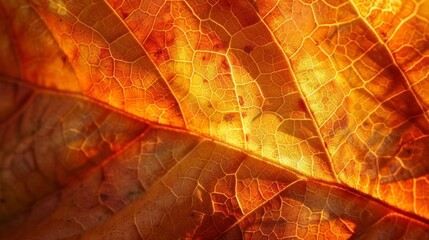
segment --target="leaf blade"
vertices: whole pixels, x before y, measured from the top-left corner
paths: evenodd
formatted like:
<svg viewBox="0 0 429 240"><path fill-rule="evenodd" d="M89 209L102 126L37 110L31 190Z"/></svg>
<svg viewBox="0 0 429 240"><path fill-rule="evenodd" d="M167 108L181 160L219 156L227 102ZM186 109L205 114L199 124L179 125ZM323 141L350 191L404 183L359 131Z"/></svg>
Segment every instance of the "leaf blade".
<svg viewBox="0 0 429 240"><path fill-rule="evenodd" d="M2 23L14 22L2 42L7 46L16 43L17 54L10 52L22 66L19 72L0 67L2 74L20 78L58 92L45 92L34 86L15 94L10 80L4 84L5 99L14 99L9 103L0 105L0 119L6 119L3 130L11 141L21 141L19 131L9 127L31 108L37 117L45 107L59 114L47 114L46 122L58 122L69 115L58 110L68 104L93 107L82 112L74 112L75 125L64 124L64 139L76 139L76 133L95 146L94 156L101 156L94 166L81 168L78 182L63 181L58 188L43 183L29 188L40 188L46 193L5 215L12 216L36 202L32 210L8 224L27 223L28 235L3 229L5 235L26 238L34 236L101 238L130 237L229 238L237 234L243 238L257 238L275 232L274 237L311 237L324 233L326 237L353 238L380 237L387 233L380 229L395 228L391 236L410 238L427 235L428 221L427 179L429 166L424 156L429 152L427 105L424 87L427 82L425 26L427 16L425 0L418 4L392 2L375 6L355 1L281 1L220 1L213 3L194 1L149 2L87 1L84 5L73 1L47 0L43 1L8 3L2 1ZM28 135L31 143L23 149L45 149L39 156L49 156L46 149L57 149L47 141L39 141L37 133ZM36 20L37 31L21 32L26 23L19 17L24 15ZM86 160L82 157L70 157L70 153L57 151L58 156L75 165ZM29 48L26 44L38 35L42 38L34 44L51 50L44 52ZM98 113L116 116L103 128L97 119ZM62 145L71 149L83 147L81 140ZM93 117L92 131L83 123L86 115ZM1 158L2 172L7 172L7 158ZM3 185L11 185L6 174L1 174ZM99 131L108 137L93 138L94 131ZM72 82L57 82L62 74ZM58 131L54 123L46 128L54 133ZM415 32L415 42L408 38L408 32ZM381 16L375 15L379 8L385 10ZM42 70L32 77L35 67ZM409 54L414 56L407 61L402 60ZM11 33L23 34L21 40ZM175 221L189 215L187 221ZM124 127L117 127L114 122L121 122ZM370 208L374 215L363 213ZM14 193L11 186L5 192ZM17 181L28 181L28 176ZM51 65L47 59L55 59ZM60 66L60 72L52 74ZM45 99L45 103L34 100Z"/></svg>

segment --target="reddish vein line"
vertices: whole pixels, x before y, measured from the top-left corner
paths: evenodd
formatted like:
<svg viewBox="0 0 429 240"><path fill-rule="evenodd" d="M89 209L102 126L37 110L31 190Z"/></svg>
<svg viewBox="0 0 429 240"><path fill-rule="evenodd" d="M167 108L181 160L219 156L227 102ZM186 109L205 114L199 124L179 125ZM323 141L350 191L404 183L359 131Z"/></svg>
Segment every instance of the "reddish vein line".
<svg viewBox="0 0 429 240"><path fill-rule="evenodd" d="M105 108L135 120L150 125L141 134L127 144L119 151L114 154L101 163L100 166L106 164L113 158L121 154L133 144L141 139L150 129L155 128L188 134L204 139L212 141L216 143L241 152L247 155L274 167L280 168L286 171L289 171L297 175L303 180L307 179L318 183L349 191L350 193L377 203L382 205L393 211L398 213L411 219L414 219L426 224L429 225L429 219L427 219L414 213L406 211L363 192L337 182L331 182L309 176L290 167L281 165L269 159L266 159L257 154L219 140L212 137L213 136L206 135L187 129L165 125L156 122L152 122L123 111L123 110L115 108L103 102L77 93L59 90L54 90L29 83L23 82L19 80L11 78L7 78L1 75L0 76L0 82L7 82L13 84L21 85L25 87L36 89L40 92L43 93L55 95L63 95L79 99L85 100L98 105L103 108Z"/></svg>
<svg viewBox="0 0 429 240"><path fill-rule="evenodd" d="M332 175L337 182L341 182L340 181L335 173L334 168L330 160L332 156L329 152L325 146L324 141L322 135L320 131L320 127L317 122L313 112L311 109L306 97L304 95L300 85L296 82L295 83L295 84L302 99L303 100L306 107L311 118L315 128L323 150L328 158L328 163L329 171L330 169ZM267 28L269 33L270 33L273 40L279 48L283 50L283 49L275 36L267 24L261 16L253 4L252 5L252 6L259 17L261 21L262 24ZM290 72L294 79L297 80L297 78L294 71L292 67L292 65L287 55L285 54L284 53L284 57L290 69Z"/></svg>

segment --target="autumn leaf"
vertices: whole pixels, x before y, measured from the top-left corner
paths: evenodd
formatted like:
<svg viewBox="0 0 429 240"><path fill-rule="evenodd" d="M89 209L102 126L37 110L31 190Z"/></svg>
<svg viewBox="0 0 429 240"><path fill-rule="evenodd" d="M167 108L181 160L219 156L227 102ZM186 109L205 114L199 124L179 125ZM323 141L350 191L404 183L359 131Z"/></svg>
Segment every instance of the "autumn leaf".
<svg viewBox="0 0 429 240"><path fill-rule="evenodd" d="M0 239L287 239L420 239L429 238L429 39L429 0L384 0L287 0L283 1L263 0L252 1L236 0L137 1L131 0L0 0Z"/></svg>

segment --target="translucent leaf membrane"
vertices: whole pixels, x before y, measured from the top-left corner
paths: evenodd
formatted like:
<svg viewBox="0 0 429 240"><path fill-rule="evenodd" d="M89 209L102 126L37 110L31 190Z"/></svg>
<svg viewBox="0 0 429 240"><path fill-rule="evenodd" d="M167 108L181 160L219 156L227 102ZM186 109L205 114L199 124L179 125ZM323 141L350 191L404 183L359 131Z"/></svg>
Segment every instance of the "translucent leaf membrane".
<svg viewBox="0 0 429 240"><path fill-rule="evenodd" d="M0 58L0 73L10 77L13 77L53 89L57 89L71 91L79 91L80 89L73 69L68 61L66 56L53 37L50 31L40 17L34 10L26 0L8 1L4 0L0 2L1 35L0 40L1 49Z"/></svg>
<svg viewBox="0 0 429 240"><path fill-rule="evenodd" d="M15 1L0 0L0 222L0 238L11 239L141 239L280 239L284 238L367 239L423 239L429 237L429 161L428 93L428 1L376 1L354 0L297 1L242 0L198 1L45 0Z"/></svg>
<svg viewBox="0 0 429 240"><path fill-rule="evenodd" d="M397 1L380 1L373 5L368 5L366 1L354 1L355 6L360 14L374 29L380 39L387 45L395 59L397 64L401 67L403 73L407 78L412 89L421 102L420 104L426 109L426 116L429 105L429 99L428 94L429 84L427 72L429 71L429 45L427 41L429 25L429 1Z"/></svg>
<svg viewBox="0 0 429 240"><path fill-rule="evenodd" d="M352 3L347 1L315 1L310 4L299 1L283 1L278 3L267 1L257 1L254 6L271 30L291 62L298 83L309 104L328 150L330 154L335 174L346 184L408 211L428 217L428 178L429 162L425 160L429 150L429 126L426 114L427 109L414 89L410 85L410 81L402 66L397 63L388 44L381 41L374 29L361 17ZM422 81L427 82L427 77Z"/></svg>
<svg viewBox="0 0 429 240"><path fill-rule="evenodd" d="M176 133L150 127L140 139L132 144L120 155L115 156L105 164L93 169L86 174L87 177L66 187L61 191L52 195L35 205L32 210L11 221L0 230L0 236L9 239L26 239L40 237L44 239L61 239L79 235L101 224L108 218L116 214L124 207L143 194L156 182L173 167L198 144L199 138L187 135L186 138L172 138L172 136L178 137Z"/></svg>
<svg viewBox="0 0 429 240"><path fill-rule="evenodd" d="M179 106L175 97L162 77L127 27L117 19L117 17L110 7L103 1L50 1L34 1L33 5L52 33L61 48L68 58L75 71L80 87L80 92L85 95L99 100L115 107L152 121L177 126L184 126Z"/></svg>
<svg viewBox="0 0 429 240"><path fill-rule="evenodd" d="M117 113L113 113L107 109L103 109L84 99L74 98L64 94L50 93L16 84L0 82L0 100L2 107L0 114L0 182L1 186L0 197L0 221L3 222L15 214L27 210L36 201L60 189L79 174L104 162L110 157L120 151L143 131L148 125L127 118Z"/></svg>
<svg viewBox="0 0 429 240"><path fill-rule="evenodd" d="M184 133L152 127L139 141L134 143L122 154L116 157L91 173L89 177L46 200L49 204L36 206L30 214L33 221L40 218L40 208L49 213L33 232L22 231L31 221L24 222L15 221L16 232L9 233L8 238L30 239L41 237L45 239L79 238L84 239L169 239L173 238L190 239L238 239L259 239L260 237L283 238L289 237L310 238L317 236L328 239L337 238L361 238L390 236L394 238L422 238L429 229L429 225L411 219L373 200L352 193L346 189L311 180L221 144ZM56 206L47 210L48 206Z"/></svg>
<svg viewBox="0 0 429 240"><path fill-rule="evenodd" d="M331 165L305 103L294 81L284 55L249 3L241 1L235 8L223 0L212 7L209 3L170 1L160 4L153 2L138 2L123 4L119 2L98 0L82 2L66 1L52 5L48 0L35 3L36 8L72 62L85 94L148 120L187 128L257 153L280 164L292 167L318 178L333 179ZM207 12L214 12L209 17Z"/></svg>

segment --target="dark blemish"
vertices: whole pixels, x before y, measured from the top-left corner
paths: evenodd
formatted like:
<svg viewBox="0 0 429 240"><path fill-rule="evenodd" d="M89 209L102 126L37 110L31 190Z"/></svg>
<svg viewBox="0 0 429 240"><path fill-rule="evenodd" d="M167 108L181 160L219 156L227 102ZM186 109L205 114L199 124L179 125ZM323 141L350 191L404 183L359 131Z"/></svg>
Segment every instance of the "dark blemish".
<svg viewBox="0 0 429 240"><path fill-rule="evenodd" d="M223 68L225 70L229 70L229 65L226 59L224 59L221 64L221 66L220 64L221 68Z"/></svg>
<svg viewBox="0 0 429 240"><path fill-rule="evenodd" d="M59 18L59 21L62 22L64 20L61 18Z"/></svg>
<svg viewBox="0 0 429 240"><path fill-rule="evenodd" d="M382 41L386 41L387 39L387 33L383 31L380 33L382 39L384 40Z"/></svg>
<svg viewBox="0 0 429 240"><path fill-rule="evenodd" d="M218 43L213 46L213 50L217 50L222 48L223 46L223 44L219 43Z"/></svg>
<svg viewBox="0 0 429 240"><path fill-rule="evenodd" d="M162 49L159 49L155 52L154 56L157 57L161 56L163 51Z"/></svg>
<svg viewBox="0 0 429 240"><path fill-rule="evenodd" d="M206 56L203 56L202 59L204 62L206 60Z"/></svg>
<svg viewBox="0 0 429 240"><path fill-rule="evenodd" d="M105 194L101 193L100 196L101 201L104 202L109 198L109 196Z"/></svg>
<svg viewBox="0 0 429 240"><path fill-rule="evenodd" d="M213 106L214 105L210 104L209 103L208 108L213 108Z"/></svg>
<svg viewBox="0 0 429 240"><path fill-rule="evenodd" d="M319 45L318 41L314 41L316 46L320 46Z"/></svg>
<svg viewBox="0 0 429 240"><path fill-rule="evenodd" d="M191 213L190 216L193 217L194 217L194 213Z"/></svg>
<svg viewBox="0 0 429 240"><path fill-rule="evenodd" d="M410 148L406 148L404 151L404 153L407 157L408 156L412 155L413 151L414 150Z"/></svg>
<svg viewBox="0 0 429 240"><path fill-rule="evenodd" d="M136 191L131 191L127 193L129 197L133 197L140 194L142 192Z"/></svg>
<svg viewBox="0 0 429 240"><path fill-rule="evenodd" d="M243 106L244 105L244 101L242 96L238 96L238 98L240 106Z"/></svg>
<svg viewBox="0 0 429 240"><path fill-rule="evenodd" d="M252 120L252 122L259 118L262 114L262 112L258 113Z"/></svg>
<svg viewBox="0 0 429 240"><path fill-rule="evenodd" d="M299 99L298 101L298 105L302 111L306 111L307 113L307 108L305 103L303 99Z"/></svg>
<svg viewBox="0 0 429 240"><path fill-rule="evenodd" d="M126 19L129 15L130 14L122 9L120 9L119 11L119 15L123 18L121 19Z"/></svg>
<svg viewBox="0 0 429 240"><path fill-rule="evenodd" d="M228 122L230 122L235 118L234 114L235 115L234 113L229 113L224 116L224 120Z"/></svg>
<svg viewBox="0 0 429 240"><path fill-rule="evenodd" d="M208 84L209 83L207 79L204 79L203 82L204 84Z"/></svg>
<svg viewBox="0 0 429 240"><path fill-rule="evenodd" d="M67 59L67 56L63 55L62 57L61 55L62 62L65 63L66 63Z"/></svg>
<svg viewBox="0 0 429 240"><path fill-rule="evenodd" d="M250 138L249 134L246 134L245 136L246 142L249 142Z"/></svg>
<svg viewBox="0 0 429 240"><path fill-rule="evenodd" d="M248 45L244 46L244 49L243 49L247 54L251 54L250 53L253 49L253 47Z"/></svg>
<svg viewBox="0 0 429 240"><path fill-rule="evenodd" d="M0 203L5 203L7 201L3 198L0 198Z"/></svg>
<svg viewBox="0 0 429 240"><path fill-rule="evenodd" d="M328 146L327 142L324 142L325 149L326 148L328 148Z"/></svg>

